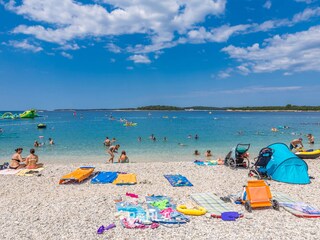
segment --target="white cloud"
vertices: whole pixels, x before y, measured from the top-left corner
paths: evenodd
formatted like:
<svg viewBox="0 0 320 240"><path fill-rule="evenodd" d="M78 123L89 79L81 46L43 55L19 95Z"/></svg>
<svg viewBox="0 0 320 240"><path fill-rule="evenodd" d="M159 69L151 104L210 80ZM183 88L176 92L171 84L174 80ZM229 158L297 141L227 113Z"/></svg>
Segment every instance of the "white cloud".
<svg viewBox="0 0 320 240"><path fill-rule="evenodd" d="M131 56L127 59L130 60L131 60L135 63L142 63L147 64L151 63L150 59L146 56L144 55L140 55L136 54L136 55Z"/></svg>
<svg viewBox="0 0 320 240"><path fill-rule="evenodd" d="M264 40L263 44L256 43L248 47L236 47L231 45L222 49L222 51L228 54L232 58L237 60L241 63L238 67L239 70L247 73L252 72L258 73L263 72L271 72L279 70L299 72L304 71L320 71L320 25L318 26L312 27L306 31L299 32L292 34L286 34L281 36L277 35L272 38Z"/></svg>
<svg viewBox="0 0 320 240"><path fill-rule="evenodd" d="M122 49L118 46L113 43L110 43L106 45L106 47L110 52L117 53L121 53Z"/></svg>
<svg viewBox="0 0 320 240"><path fill-rule="evenodd" d="M269 0L267 0L263 6L264 8L269 9L271 8L272 4L273 3Z"/></svg>
<svg viewBox="0 0 320 240"><path fill-rule="evenodd" d="M43 50L43 48L30 43L26 40L20 41L16 41L12 40L7 43L2 43L5 45L11 46L15 48L22 49L27 51L36 52L34 53L39 52Z"/></svg>
<svg viewBox="0 0 320 240"><path fill-rule="evenodd" d="M320 7L316 7L318 8L307 8L302 12L294 15L292 22L295 23L304 21L308 21L309 19L313 17L317 17L320 16Z"/></svg>
<svg viewBox="0 0 320 240"><path fill-rule="evenodd" d="M65 52L61 52L61 55L66 58L71 59L74 57L70 54Z"/></svg>
<svg viewBox="0 0 320 240"><path fill-rule="evenodd" d="M156 43L159 42L172 41L174 31L184 32L198 23L204 21L207 16L212 15L219 15L224 13L226 0L191 0L187 1L175 0L124 0L120 1L116 0L111 0L99 1L95 4L84 4L71 0L60 0L58 5L56 0L29 0L21 2L23 4L14 4L10 1L7 8L34 21L49 23L52 27L44 27L40 25L35 25L31 26L21 25L15 28L14 32L33 35L37 38L45 41L58 43L60 44L73 39L94 36L103 36L142 33L151 35L152 42ZM112 6L113 10L108 11L103 5L99 5L100 1Z"/></svg>
<svg viewBox="0 0 320 240"><path fill-rule="evenodd" d="M295 0L293 1L300 2L304 2L308 4L312 3L313 2L318 1L316 0Z"/></svg>
<svg viewBox="0 0 320 240"><path fill-rule="evenodd" d="M302 87L300 86L285 86L275 87L257 86L254 86L250 87L242 88L238 89L226 90L219 91L220 93L229 94L240 94L253 93L257 93L262 92L260 93L267 92L272 92L291 91L296 91L302 89Z"/></svg>
<svg viewBox="0 0 320 240"><path fill-rule="evenodd" d="M232 72L233 72L233 69L231 68L226 68L228 69L219 72L217 76L218 78L223 79L228 78L230 77Z"/></svg>

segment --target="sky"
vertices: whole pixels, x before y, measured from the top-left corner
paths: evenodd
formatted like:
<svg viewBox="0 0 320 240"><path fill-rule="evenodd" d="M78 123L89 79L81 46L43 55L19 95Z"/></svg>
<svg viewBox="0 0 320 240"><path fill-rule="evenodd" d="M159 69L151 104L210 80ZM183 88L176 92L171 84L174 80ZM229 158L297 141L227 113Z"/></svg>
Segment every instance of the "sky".
<svg viewBox="0 0 320 240"><path fill-rule="evenodd" d="M202 106L252 106L293 104L298 105L319 105L320 73L320 0L121 0L0 0L0 110L21 110L32 108L51 110L61 108L108 108L135 107L149 105Z"/></svg>

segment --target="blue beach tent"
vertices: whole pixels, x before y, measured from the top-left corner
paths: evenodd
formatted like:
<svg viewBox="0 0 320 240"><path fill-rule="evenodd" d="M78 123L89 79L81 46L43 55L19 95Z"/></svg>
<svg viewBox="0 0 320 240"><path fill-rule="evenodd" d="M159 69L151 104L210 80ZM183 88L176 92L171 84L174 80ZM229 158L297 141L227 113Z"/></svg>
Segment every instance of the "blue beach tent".
<svg viewBox="0 0 320 240"><path fill-rule="evenodd" d="M309 184L310 182L308 171L308 166L306 162L298 157L293 153L289 149L287 145L283 143L275 143L267 146L273 150L273 154L271 159L266 167L267 173L272 179L277 181L282 182L294 184Z"/></svg>

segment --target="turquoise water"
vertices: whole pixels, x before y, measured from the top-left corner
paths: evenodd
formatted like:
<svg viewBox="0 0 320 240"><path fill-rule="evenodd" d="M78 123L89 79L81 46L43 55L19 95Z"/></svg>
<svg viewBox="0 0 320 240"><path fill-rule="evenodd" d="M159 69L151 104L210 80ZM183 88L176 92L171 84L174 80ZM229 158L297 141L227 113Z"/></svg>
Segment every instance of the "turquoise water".
<svg viewBox="0 0 320 240"><path fill-rule="evenodd" d="M14 149L21 146L25 149L23 155L28 154L28 149L32 148L34 140L47 141L50 136L56 141L56 146L44 145L36 150L41 159L48 162L56 161L61 162L102 162L107 160L106 148L102 144L106 136L110 138L115 137L121 146L120 150L126 150L130 160L135 162L144 161L189 161L194 159L193 154L194 150L198 149L203 157L205 150L210 149L215 157L224 157L231 148L238 143L251 143L250 154L255 157L262 147L275 142L283 142L288 144L293 138L299 138L301 133L305 143L307 143L306 133L313 133L317 143L313 146L306 145L307 147L320 148L317 141L320 137L320 112L236 112L214 111L210 115L207 111L151 112L151 116L146 111L115 111L111 113L117 120L121 117L139 124L135 127L126 127L120 122L116 120L109 120L110 111L83 111L74 116L72 112L43 112L44 117L34 119L0 120L0 127L5 131L0 134L0 161L9 159ZM271 127L289 126L289 129L279 129L279 132L272 132ZM47 129L40 130L36 127L39 122L47 124ZM153 133L158 140L154 142L148 138ZM199 134L199 139L188 139L189 134L193 136ZM139 136L143 137L141 143L137 140ZM168 141L163 141L163 137L167 137ZM182 143L187 146L179 146L178 143Z"/></svg>

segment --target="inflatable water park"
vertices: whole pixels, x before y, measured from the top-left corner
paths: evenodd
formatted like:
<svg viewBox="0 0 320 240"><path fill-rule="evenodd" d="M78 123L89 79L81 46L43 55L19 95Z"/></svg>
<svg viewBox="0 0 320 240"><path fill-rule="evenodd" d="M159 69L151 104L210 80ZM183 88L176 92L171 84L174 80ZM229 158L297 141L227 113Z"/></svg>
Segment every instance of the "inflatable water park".
<svg viewBox="0 0 320 240"><path fill-rule="evenodd" d="M10 112L6 112L1 115L0 113L0 119L32 119L36 117L39 117L39 115L37 114L35 109L30 109L32 110L27 110L20 114L14 114Z"/></svg>

